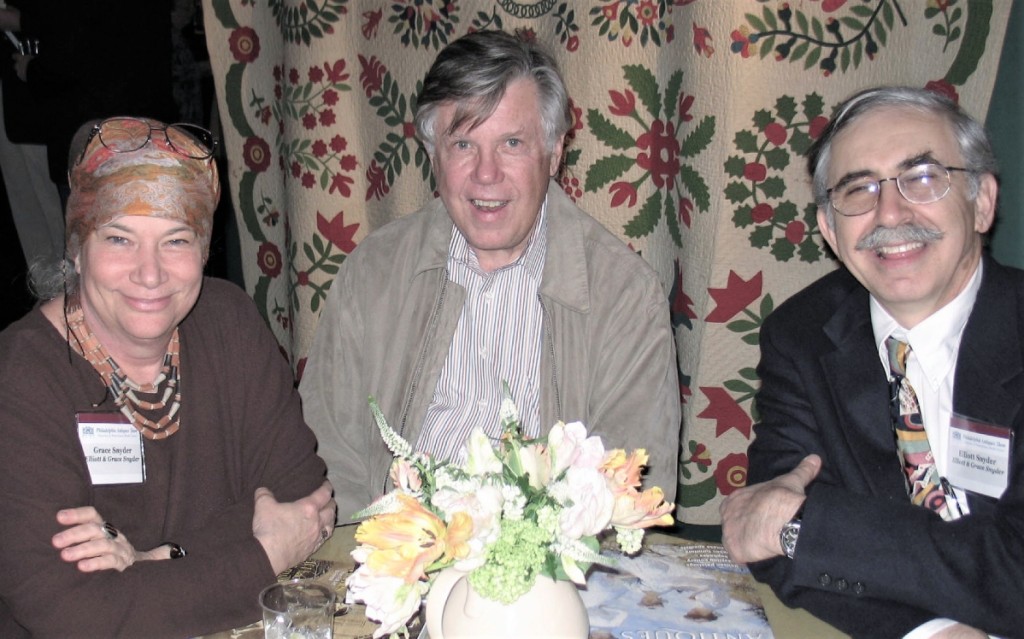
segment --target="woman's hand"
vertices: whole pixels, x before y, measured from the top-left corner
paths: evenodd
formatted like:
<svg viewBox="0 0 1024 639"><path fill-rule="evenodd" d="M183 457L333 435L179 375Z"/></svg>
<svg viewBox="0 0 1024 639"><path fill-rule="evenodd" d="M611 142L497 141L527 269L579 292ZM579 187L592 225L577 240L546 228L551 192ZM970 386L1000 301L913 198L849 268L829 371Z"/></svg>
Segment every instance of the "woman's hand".
<svg viewBox="0 0 1024 639"><path fill-rule="evenodd" d="M278 502L269 489L262 487L256 489L253 522L253 533L264 549L276 574L304 560L321 546L333 532L336 514L336 505L332 496L333 490L330 482L326 481L320 487L305 497L293 502Z"/></svg>
<svg viewBox="0 0 1024 639"><path fill-rule="evenodd" d="M61 559L67 562L75 562L80 571L89 572L113 569L122 571L137 561L162 558L159 551L163 546L151 551L141 552L136 551L125 535L106 523L93 506L59 510L56 517L59 524L68 527L52 537L52 545L60 551Z"/></svg>

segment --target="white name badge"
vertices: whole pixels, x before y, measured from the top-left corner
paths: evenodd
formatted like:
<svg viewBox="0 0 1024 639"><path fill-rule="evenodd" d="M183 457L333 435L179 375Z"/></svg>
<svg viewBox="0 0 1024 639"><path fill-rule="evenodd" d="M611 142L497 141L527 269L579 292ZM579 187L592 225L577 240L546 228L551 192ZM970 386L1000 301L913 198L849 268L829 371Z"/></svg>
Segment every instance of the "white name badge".
<svg viewBox="0 0 1024 639"><path fill-rule="evenodd" d="M145 481L145 468L143 446L141 433L120 412L81 412L76 414L79 438L93 485L137 484Z"/></svg>
<svg viewBox="0 0 1024 639"><path fill-rule="evenodd" d="M1008 482L1013 434L1010 428L975 421L961 415L953 415L950 422L948 451L950 456L947 468L947 478L954 486L998 499L1005 490Z"/></svg>

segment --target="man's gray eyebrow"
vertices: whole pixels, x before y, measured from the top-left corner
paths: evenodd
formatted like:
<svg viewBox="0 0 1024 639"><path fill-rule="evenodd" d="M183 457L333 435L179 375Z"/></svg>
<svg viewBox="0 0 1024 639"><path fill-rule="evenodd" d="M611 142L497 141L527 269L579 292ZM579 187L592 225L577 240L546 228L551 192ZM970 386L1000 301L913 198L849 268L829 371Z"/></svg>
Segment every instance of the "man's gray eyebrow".
<svg viewBox="0 0 1024 639"><path fill-rule="evenodd" d="M900 170L905 170L917 166L925 164L937 164L941 165L942 163L937 160L931 151L926 151L903 161L899 165Z"/></svg>
<svg viewBox="0 0 1024 639"><path fill-rule="evenodd" d="M864 170L851 172L841 177L834 186L828 190L832 191L840 189L849 183L864 177L871 177L875 175L872 171Z"/></svg>
<svg viewBox="0 0 1024 639"><path fill-rule="evenodd" d="M931 151L927 151L906 159L900 162L898 167L901 172L907 169L925 164L943 164L934 157ZM853 181L868 176L875 176L874 172L866 170L862 170L849 173L843 176L830 190L835 190L839 189Z"/></svg>

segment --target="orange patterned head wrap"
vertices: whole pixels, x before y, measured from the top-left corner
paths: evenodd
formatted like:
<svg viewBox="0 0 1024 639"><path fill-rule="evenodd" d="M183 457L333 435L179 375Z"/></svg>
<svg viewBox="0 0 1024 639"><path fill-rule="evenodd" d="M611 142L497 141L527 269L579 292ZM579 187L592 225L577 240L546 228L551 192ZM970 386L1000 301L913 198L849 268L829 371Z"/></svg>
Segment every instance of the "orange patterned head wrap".
<svg viewBox="0 0 1024 639"><path fill-rule="evenodd" d="M204 258L208 255L213 215L220 196L220 184L212 150L187 133L189 129L141 118L112 118L96 124L89 122L79 130L72 143L69 176L71 190L66 213L66 248L69 258L76 258L85 239L99 227L122 215L142 215L181 221L191 228L200 240Z"/></svg>

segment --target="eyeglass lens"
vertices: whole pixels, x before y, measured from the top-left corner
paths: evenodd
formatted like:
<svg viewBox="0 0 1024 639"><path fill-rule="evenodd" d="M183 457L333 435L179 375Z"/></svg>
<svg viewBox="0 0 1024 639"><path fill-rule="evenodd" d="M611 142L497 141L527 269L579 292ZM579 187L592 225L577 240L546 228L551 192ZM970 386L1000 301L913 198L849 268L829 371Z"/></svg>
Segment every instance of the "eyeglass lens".
<svg viewBox="0 0 1024 639"><path fill-rule="evenodd" d="M148 122L132 118L118 118L108 120L102 123L99 130L100 142L109 149L118 153L131 152L140 149L149 142L154 131L163 134L168 145L178 153L193 159L207 159L212 156L214 140L212 134L201 127L185 123L169 125L165 127L152 127Z"/></svg>
<svg viewBox="0 0 1024 639"><path fill-rule="evenodd" d="M164 130L168 143L178 151L195 159L205 159L211 156L213 152L214 140L212 133L203 128L185 123L170 125Z"/></svg>
<svg viewBox="0 0 1024 639"><path fill-rule="evenodd" d="M907 201L917 204L928 204L942 199L950 190L949 172L945 167L935 164L920 164L907 169L894 178L887 178L879 180L868 177L857 179L831 192L832 207L841 214L849 216L858 215L868 212L876 206L880 192L882 182L895 181L899 191Z"/></svg>

